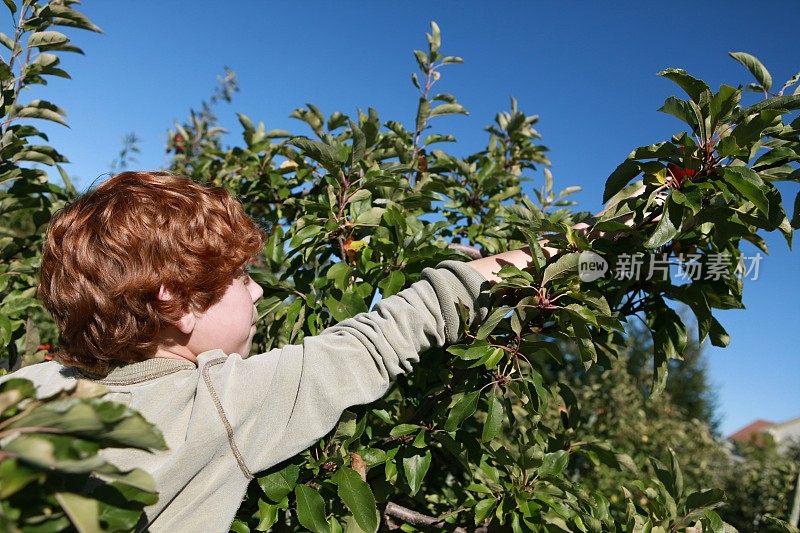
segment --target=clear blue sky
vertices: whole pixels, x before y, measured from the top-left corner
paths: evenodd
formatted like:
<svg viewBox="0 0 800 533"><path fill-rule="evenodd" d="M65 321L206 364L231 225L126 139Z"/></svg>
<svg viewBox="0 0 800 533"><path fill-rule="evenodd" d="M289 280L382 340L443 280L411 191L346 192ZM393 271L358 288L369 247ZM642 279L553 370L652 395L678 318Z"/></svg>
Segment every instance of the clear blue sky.
<svg viewBox="0 0 800 533"><path fill-rule="evenodd" d="M108 170L126 132L135 132L142 140L138 168L162 167L167 128L210 94L226 64L237 72L242 91L217 110L223 124L232 130L231 142L240 142L236 110L271 127L306 133L300 122L287 118L291 110L311 101L328 114L336 110L354 115L356 108L376 107L382 118L412 122L418 97L408 78L416 67L411 50L425 46L424 35L433 19L442 27L444 53L463 56L466 63L446 69L438 89L455 94L471 116L442 119L439 124L459 137L453 151L463 155L485 146L484 128L514 95L524 111L541 115L539 130L550 151L557 186L580 185L584 190L576 197L582 209L598 210L606 177L633 147L666 139L681 128L676 119L656 112L667 96L680 93L674 85L654 74L665 67L681 67L717 86L750 83L749 73L727 56L728 51L749 51L766 63L778 85L800 69L795 40L800 7L796 1L654 2L309 2L105 2L86 0L84 10L106 34L72 33L87 56L71 55L63 61L73 80L54 80L43 91L68 111L71 128L47 127L52 142L72 160L68 168L81 189ZM745 285L745 309L718 313L733 339L728 350L709 347L710 377L718 391L725 433L758 418L780 421L800 415L799 252L790 255L780 235L768 235L771 253L761 264L761 278ZM797 185L781 186L785 202L792 205Z"/></svg>

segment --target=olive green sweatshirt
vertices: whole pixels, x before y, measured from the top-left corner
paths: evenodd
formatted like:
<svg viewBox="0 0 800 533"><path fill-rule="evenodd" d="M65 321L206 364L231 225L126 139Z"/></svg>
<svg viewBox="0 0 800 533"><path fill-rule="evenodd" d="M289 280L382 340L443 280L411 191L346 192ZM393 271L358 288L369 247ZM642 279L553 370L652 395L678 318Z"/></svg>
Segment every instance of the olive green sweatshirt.
<svg viewBox="0 0 800 533"><path fill-rule="evenodd" d="M199 354L197 364L176 359L156 358L114 368L101 382L112 390L106 397L126 403L162 429L169 450L155 453L128 449L105 449L102 455L122 469L141 467L153 476L160 496L156 504L147 508L139 529L157 532L227 532L252 477L257 473L299 453L332 430L347 406L370 403L384 395L395 376L411 371L425 350L456 342L462 334L456 301L466 304L471 322L484 319L488 312L489 282L476 270L462 262L448 260L422 271L421 279L395 295L381 300L372 311L358 314L322 331L319 335L305 337L301 344L286 346L246 358L217 349ZM83 375L73 368L50 362L27 366L11 375L33 380L42 396L63 388Z"/></svg>

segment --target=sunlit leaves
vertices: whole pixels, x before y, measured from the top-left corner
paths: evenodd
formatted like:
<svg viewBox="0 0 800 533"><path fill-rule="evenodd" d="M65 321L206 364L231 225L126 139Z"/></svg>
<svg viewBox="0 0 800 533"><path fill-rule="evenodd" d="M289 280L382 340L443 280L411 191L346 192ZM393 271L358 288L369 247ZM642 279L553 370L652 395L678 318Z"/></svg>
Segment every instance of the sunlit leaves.
<svg viewBox="0 0 800 533"><path fill-rule="evenodd" d="M25 118L34 118L52 121L67 126L65 112L60 108L50 102L42 100L33 100L22 106L16 106L10 111L10 117L20 119Z"/></svg>
<svg viewBox="0 0 800 533"><path fill-rule="evenodd" d="M690 97L696 104L702 104L702 97L710 95L710 91L706 83L692 76L682 69L669 68L659 72L658 75L671 80L681 87Z"/></svg>
<svg viewBox="0 0 800 533"><path fill-rule="evenodd" d="M756 78L761 89L765 92L770 91L772 84L772 77L768 71L760 61L753 55L743 52L730 52L729 55L748 69L752 75Z"/></svg>
<svg viewBox="0 0 800 533"><path fill-rule="evenodd" d="M352 513L359 526L366 532L375 532L378 528L378 514L374 496L368 484L353 470L347 467L342 467L330 478L338 485L338 495Z"/></svg>
<svg viewBox="0 0 800 533"><path fill-rule="evenodd" d="M410 495L413 496L417 494L430 467L432 459L432 455L430 451L423 451L403 458L403 468L406 479L410 488Z"/></svg>
<svg viewBox="0 0 800 533"><path fill-rule="evenodd" d="M329 528L325 516L325 504L321 495L314 489L305 485L298 485L295 490L298 520L302 526L315 533L329 533Z"/></svg>
<svg viewBox="0 0 800 533"><path fill-rule="evenodd" d="M478 400L480 395L480 391L474 391L465 394L456 400L449 412L444 427L445 431L451 432L456 430L466 419L474 414L477 408Z"/></svg>
<svg viewBox="0 0 800 533"><path fill-rule="evenodd" d="M669 196L664 203L663 209L663 213L653 233L642 245L646 248L657 248L673 239L679 233L684 215L684 207Z"/></svg>
<svg viewBox="0 0 800 533"><path fill-rule="evenodd" d="M11 379L0 385L0 421L3 427L3 439L0 450L4 458L0 463L0 491L7 509L24 509L25 515L19 518L18 527L32 527L36 524L54 527L66 520L82 531L119 530L131 529L137 522L144 506L157 502L154 480L142 470L120 471L97 454L102 446L134 447L146 450L162 450L167 448L159 430L140 415L124 405L99 399L108 390L103 386L81 381L73 391L62 391L50 397L37 399L32 384L27 380ZM90 498L78 493L91 477L109 484L107 489L96 490ZM124 493L129 501L121 506L117 499L119 493ZM30 484L37 481L32 490Z"/></svg>
<svg viewBox="0 0 800 533"><path fill-rule="evenodd" d="M734 167L729 167L724 170L724 179L734 187L746 199L750 201L767 216L769 215L769 204L766 195L766 186L756 172L746 167L738 166Z"/></svg>
<svg viewBox="0 0 800 533"><path fill-rule="evenodd" d="M504 418L504 412L502 402L493 394L489 396L488 401L487 415L482 432L481 439L484 442L489 442L495 438L501 431Z"/></svg>
<svg viewBox="0 0 800 533"><path fill-rule="evenodd" d="M605 189L603 196L603 202L607 202L627 185L630 181L640 173L641 168L637 162L630 159L626 159L617 167L607 179Z"/></svg>
<svg viewBox="0 0 800 533"><path fill-rule="evenodd" d="M289 494L293 491L297 483L300 472L299 466L291 464L281 470L258 478L258 484L270 500L276 503L280 502Z"/></svg>
<svg viewBox="0 0 800 533"><path fill-rule="evenodd" d="M55 31L39 31L41 32L36 32L30 35L27 44L28 47L49 47L69 42L69 40L65 34Z"/></svg>
<svg viewBox="0 0 800 533"><path fill-rule="evenodd" d="M578 262L580 256L580 252L572 252L560 257L554 262L548 265L544 270L542 278L542 285L546 285L552 281L568 276L571 273L577 272Z"/></svg>

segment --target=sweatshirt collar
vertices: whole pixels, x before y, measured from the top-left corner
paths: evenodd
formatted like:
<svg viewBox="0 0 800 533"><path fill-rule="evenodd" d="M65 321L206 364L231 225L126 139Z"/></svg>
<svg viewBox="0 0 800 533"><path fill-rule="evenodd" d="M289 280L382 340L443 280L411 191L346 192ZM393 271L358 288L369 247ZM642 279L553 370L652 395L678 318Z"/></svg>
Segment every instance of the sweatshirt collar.
<svg viewBox="0 0 800 533"><path fill-rule="evenodd" d="M186 360L157 357L125 365L112 367L110 371L104 376L92 375L76 369L76 377L87 379L106 385L130 385L143 382L184 370L193 370L197 368L195 364Z"/></svg>

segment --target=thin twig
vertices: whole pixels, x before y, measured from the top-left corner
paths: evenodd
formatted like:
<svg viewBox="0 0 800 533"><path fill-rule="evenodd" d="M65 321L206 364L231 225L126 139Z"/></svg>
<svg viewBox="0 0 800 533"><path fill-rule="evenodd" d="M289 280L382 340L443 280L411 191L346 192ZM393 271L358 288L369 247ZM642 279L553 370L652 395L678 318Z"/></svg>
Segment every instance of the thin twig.
<svg viewBox="0 0 800 533"><path fill-rule="evenodd" d="M445 527L445 518L453 514L453 511L439 517L426 515L399 505L393 502L388 502L384 510L384 521L391 530L400 528L392 521L390 517L397 518L415 526L424 526L440 528ZM479 527L470 530L464 527L454 527L453 533L466 533L471 530L474 533L485 533L489 529L485 527Z"/></svg>
<svg viewBox="0 0 800 533"><path fill-rule="evenodd" d="M457 243L450 243L447 247L458 251L463 253L467 255L473 259L479 259L483 257L481 251L474 247Z"/></svg>

